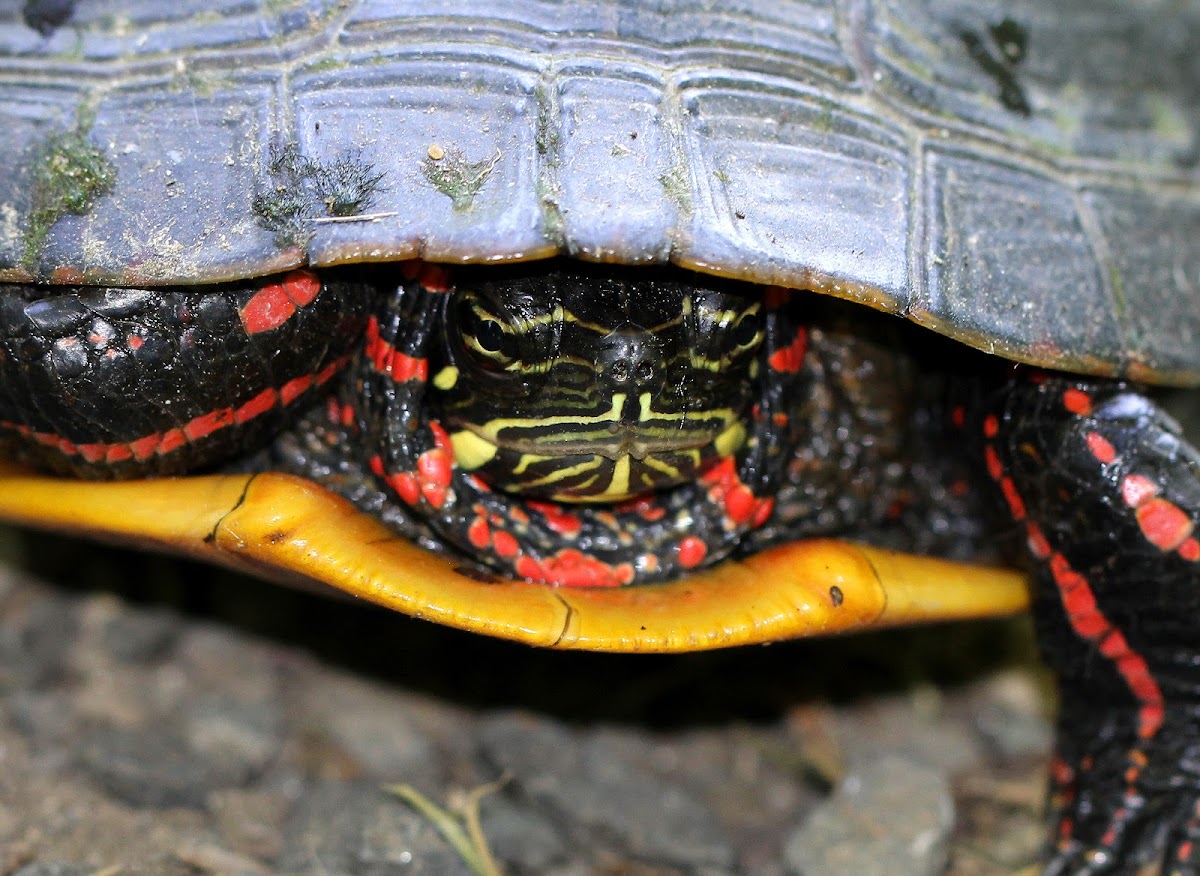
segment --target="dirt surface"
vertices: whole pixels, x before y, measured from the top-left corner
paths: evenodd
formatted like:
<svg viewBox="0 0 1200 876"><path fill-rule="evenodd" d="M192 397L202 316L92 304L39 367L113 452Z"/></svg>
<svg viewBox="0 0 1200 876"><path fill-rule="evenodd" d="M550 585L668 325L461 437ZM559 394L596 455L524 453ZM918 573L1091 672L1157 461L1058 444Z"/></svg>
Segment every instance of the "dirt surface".
<svg viewBox="0 0 1200 876"><path fill-rule="evenodd" d="M473 789L504 779L480 804L483 835L506 874L666 874L1017 873L1033 864L1042 835L1043 772L1049 739L1044 679L1032 665L1025 623L964 625L679 657L632 657L547 653L432 627L365 606L322 599L198 566L60 539L0 531L7 559L0 563L0 876L115 876L119 874L471 874L431 821L390 789L409 783L438 805L462 805Z"/></svg>

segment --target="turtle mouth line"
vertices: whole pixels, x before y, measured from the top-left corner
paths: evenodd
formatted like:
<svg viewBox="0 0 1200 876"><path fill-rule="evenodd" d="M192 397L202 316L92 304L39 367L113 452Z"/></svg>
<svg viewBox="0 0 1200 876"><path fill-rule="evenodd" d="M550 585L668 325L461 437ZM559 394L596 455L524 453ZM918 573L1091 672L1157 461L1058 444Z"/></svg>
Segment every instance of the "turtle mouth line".
<svg viewBox="0 0 1200 876"><path fill-rule="evenodd" d="M501 449L541 457L602 456L612 460L628 457L639 460L658 455L694 451L711 444L716 439L716 432L709 430L691 432L677 437L653 437L640 435L635 431L629 431L606 440L593 439L546 441L510 439L494 440L480 430L471 429L476 435Z"/></svg>

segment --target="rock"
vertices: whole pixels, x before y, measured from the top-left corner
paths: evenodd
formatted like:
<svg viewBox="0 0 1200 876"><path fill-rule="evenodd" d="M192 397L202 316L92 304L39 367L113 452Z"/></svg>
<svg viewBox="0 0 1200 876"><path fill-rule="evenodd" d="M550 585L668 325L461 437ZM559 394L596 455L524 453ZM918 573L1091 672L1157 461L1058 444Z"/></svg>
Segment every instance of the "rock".
<svg viewBox="0 0 1200 876"><path fill-rule="evenodd" d="M486 718L480 735L486 756L502 771L511 774L514 784L547 812L565 813L583 835L572 838L584 843L597 836L615 838L630 854L642 860L693 867L732 867L736 858L724 828L712 812L686 787L673 783L669 775L654 775L646 767L623 756L621 742L598 731L576 733L563 726L546 720L534 723L512 713Z"/></svg>
<svg viewBox="0 0 1200 876"><path fill-rule="evenodd" d="M325 781L314 784L297 800L284 826L284 851L275 862L276 871L284 873L345 873L360 876L472 876L471 871L428 821L398 798L383 791L375 783Z"/></svg>
<svg viewBox="0 0 1200 876"><path fill-rule="evenodd" d="M800 876L933 876L944 872L948 857L948 844L954 824L954 806L947 774L935 767L895 755L887 755L849 773L828 801L817 808L787 842L785 856L790 873Z"/></svg>

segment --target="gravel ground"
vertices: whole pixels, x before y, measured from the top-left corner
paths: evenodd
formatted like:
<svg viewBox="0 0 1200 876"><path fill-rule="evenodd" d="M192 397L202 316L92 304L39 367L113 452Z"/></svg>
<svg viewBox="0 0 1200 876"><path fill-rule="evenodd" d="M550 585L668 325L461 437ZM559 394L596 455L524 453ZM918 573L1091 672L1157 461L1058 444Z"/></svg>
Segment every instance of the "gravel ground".
<svg viewBox="0 0 1200 876"><path fill-rule="evenodd" d="M962 625L678 657L632 657L548 653L445 630L356 604L328 600L185 563L57 539L0 533L8 559L0 562L0 876L116 876L120 874L470 874L472 870L434 825L394 789L404 783L451 812L469 808L472 790L501 781L479 804L482 832L503 873L554 876L696 874L982 874L1023 872L1033 864L1042 834L1043 774L1049 741L1045 679L1031 664L1028 628L1023 622Z"/></svg>

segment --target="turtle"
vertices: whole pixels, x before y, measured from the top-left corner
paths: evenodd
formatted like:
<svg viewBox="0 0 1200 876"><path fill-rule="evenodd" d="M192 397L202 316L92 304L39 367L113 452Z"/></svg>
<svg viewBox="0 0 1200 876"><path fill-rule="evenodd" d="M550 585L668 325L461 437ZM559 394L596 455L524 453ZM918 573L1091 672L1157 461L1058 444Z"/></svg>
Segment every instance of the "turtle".
<svg viewBox="0 0 1200 876"><path fill-rule="evenodd" d="M273 576L310 578L424 618L546 646L636 651L697 649L933 619L1011 613L1033 604L1042 651L1061 685L1047 873L1200 872L1195 610L1200 600L1200 456L1158 393L1200 384L1200 55L1200 4L1078 0L815 0L758 6L695 0L483 7L468 0L434 12L406 0L300 0L262 6L126 2L117 13L86 3L36 0L0 7L0 128L10 163L0 180L0 437L9 460L0 478L0 517L175 549Z"/></svg>

